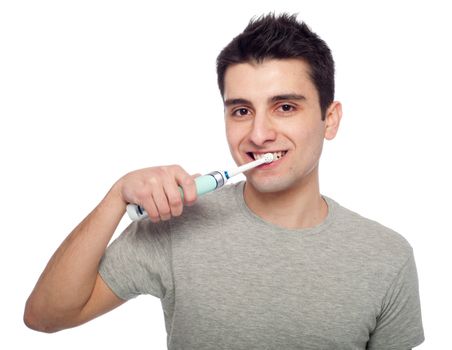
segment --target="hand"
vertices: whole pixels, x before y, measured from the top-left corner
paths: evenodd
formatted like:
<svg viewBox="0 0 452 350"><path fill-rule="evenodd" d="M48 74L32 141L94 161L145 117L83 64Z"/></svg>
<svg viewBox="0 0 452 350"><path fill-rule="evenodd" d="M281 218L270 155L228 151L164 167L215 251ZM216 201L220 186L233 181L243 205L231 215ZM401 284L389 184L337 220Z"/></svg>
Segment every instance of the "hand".
<svg viewBox="0 0 452 350"><path fill-rule="evenodd" d="M172 217L181 215L183 210L183 205L192 205L197 199L196 187L194 179L199 175L189 175L183 168L178 165L171 165L169 166L161 166L142 169L131 172L122 177L115 185L119 187L119 191L125 204L131 203L140 205L145 209L149 217L152 222L158 222L161 220L168 220ZM185 196L183 200L179 191L179 185L182 189Z"/></svg>

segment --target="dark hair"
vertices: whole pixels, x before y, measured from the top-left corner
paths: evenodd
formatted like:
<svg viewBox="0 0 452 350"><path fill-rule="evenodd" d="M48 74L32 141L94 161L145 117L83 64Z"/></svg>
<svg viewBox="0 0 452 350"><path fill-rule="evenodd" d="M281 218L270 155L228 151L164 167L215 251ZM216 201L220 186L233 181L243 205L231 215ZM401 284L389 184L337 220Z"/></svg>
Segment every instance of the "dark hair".
<svg viewBox="0 0 452 350"><path fill-rule="evenodd" d="M295 14L291 15L285 14L278 15L268 14L255 19L253 18L243 32L234 38L221 52L217 58L217 74L219 87L222 97L224 93L224 78L227 68L231 65L253 61L260 63L267 59L281 59L296 58L304 60L310 67L309 75L318 92L320 105L322 113L322 120L325 119L326 108L334 101L334 62L331 52L326 43L303 22L298 22Z"/></svg>

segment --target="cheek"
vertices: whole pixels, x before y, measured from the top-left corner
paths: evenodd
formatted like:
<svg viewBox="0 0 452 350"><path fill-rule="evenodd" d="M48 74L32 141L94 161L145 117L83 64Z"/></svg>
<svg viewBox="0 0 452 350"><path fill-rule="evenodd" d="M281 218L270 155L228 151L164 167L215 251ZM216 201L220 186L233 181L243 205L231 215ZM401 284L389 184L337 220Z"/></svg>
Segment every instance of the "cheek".
<svg viewBox="0 0 452 350"><path fill-rule="evenodd" d="M230 146L235 143L235 139L236 133L234 133L231 127L226 124L226 128L225 129L227 141Z"/></svg>
<svg viewBox="0 0 452 350"><path fill-rule="evenodd" d="M304 151L302 151L307 162L314 165L319 161L320 156L322 152L323 144L323 134L319 131L311 131L305 135Z"/></svg>
<svg viewBox="0 0 452 350"><path fill-rule="evenodd" d="M243 131L240 130L240 128L234 127L226 123L225 131L226 135L227 142L231 153L234 158L234 155L237 151L239 146L242 139L242 135L241 135Z"/></svg>
<svg viewBox="0 0 452 350"><path fill-rule="evenodd" d="M313 160L319 157L323 144L323 134L322 130L318 127L310 125L300 125L296 126L294 125L291 129L287 130L288 134L298 150L304 159L309 160Z"/></svg>
<svg viewBox="0 0 452 350"><path fill-rule="evenodd" d="M247 127L246 123L242 123L226 122L225 125L226 136L229 143L237 143L244 139L247 133Z"/></svg>

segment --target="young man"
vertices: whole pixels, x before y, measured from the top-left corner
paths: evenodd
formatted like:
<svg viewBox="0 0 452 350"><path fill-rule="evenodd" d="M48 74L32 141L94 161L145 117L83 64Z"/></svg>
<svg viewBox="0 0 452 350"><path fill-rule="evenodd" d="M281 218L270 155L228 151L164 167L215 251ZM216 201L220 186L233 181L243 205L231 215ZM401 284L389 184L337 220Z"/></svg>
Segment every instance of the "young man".
<svg viewBox="0 0 452 350"><path fill-rule="evenodd" d="M269 151L279 158L270 164L253 169L246 174L246 181L197 198L193 178L178 166L154 167L131 172L117 181L103 200L69 236L53 256L27 302L24 320L29 327L43 331L52 332L81 324L120 305L127 300L141 294L151 294L161 299L168 335L168 349L409 349L424 340L421 318L416 269L412 249L406 240L391 230L342 207L333 200L320 194L318 170L323 140L335 138L341 119L341 103L334 101L334 62L326 44L293 16L268 15L254 21L220 53L217 62L218 80L225 107L225 121L228 144L236 164L246 163ZM149 218L132 223L118 239L106 248L124 212L127 203L138 203L149 213ZM185 211L178 189L179 185L184 191Z"/></svg>

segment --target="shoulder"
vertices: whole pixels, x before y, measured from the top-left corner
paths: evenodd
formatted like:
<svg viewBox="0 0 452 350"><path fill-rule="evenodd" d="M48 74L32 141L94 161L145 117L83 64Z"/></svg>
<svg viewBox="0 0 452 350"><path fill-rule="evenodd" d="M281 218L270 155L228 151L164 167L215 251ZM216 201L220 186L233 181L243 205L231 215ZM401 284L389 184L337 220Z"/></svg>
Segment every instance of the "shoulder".
<svg viewBox="0 0 452 350"><path fill-rule="evenodd" d="M404 264L412 254L412 247L405 237L401 234L377 221L370 219L342 206L330 198L326 197L327 202L334 207L335 215L333 225L342 241L369 257L386 264L394 264L400 266Z"/></svg>

